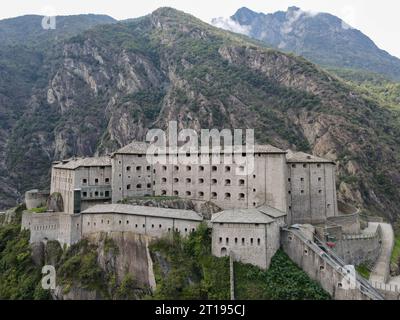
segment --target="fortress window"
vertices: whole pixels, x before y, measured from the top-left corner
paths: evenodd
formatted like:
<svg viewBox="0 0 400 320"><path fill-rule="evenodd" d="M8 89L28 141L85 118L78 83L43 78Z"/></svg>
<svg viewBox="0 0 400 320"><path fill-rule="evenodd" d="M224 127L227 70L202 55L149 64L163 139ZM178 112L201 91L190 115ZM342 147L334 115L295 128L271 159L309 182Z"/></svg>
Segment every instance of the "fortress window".
<svg viewBox="0 0 400 320"><path fill-rule="evenodd" d="M194 232L195 230L193 227L191 231Z"/></svg>
<svg viewBox="0 0 400 320"><path fill-rule="evenodd" d="M87 192L83 192L83 197L87 197Z"/></svg>
<svg viewBox="0 0 400 320"><path fill-rule="evenodd" d="M253 189L253 192L256 192L256 189Z"/></svg>
<svg viewBox="0 0 400 320"><path fill-rule="evenodd" d="M141 171L141 166L137 166L136 169L136 171Z"/></svg>
<svg viewBox="0 0 400 320"><path fill-rule="evenodd" d="M120 219L119 222L120 226L122 223L122 221Z"/></svg>
<svg viewBox="0 0 400 320"><path fill-rule="evenodd" d="M256 179L256 175L253 175L253 178Z"/></svg>
<svg viewBox="0 0 400 320"><path fill-rule="evenodd" d="M166 178L162 178L162 183L166 183L167 181L167 179Z"/></svg>
<svg viewBox="0 0 400 320"><path fill-rule="evenodd" d="M204 179L200 178L199 180L199 184L204 184Z"/></svg>
<svg viewBox="0 0 400 320"><path fill-rule="evenodd" d="M200 166L199 169L199 171L203 172L205 170L204 166Z"/></svg>
<svg viewBox="0 0 400 320"><path fill-rule="evenodd" d="M166 190L162 190L161 194L164 195L168 194L167 193L167 191Z"/></svg>
<svg viewBox="0 0 400 320"><path fill-rule="evenodd" d="M217 171L217 166L212 166L212 171L215 172Z"/></svg>
<svg viewBox="0 0 400 320"><path fill-rule="evenodd" d="M174 178L174 182L177 183L179 182L179 179L178 178Z"/></svg>
<svg viewBox="0 0 400 320"><path fill-rule="evenodd" d="M127 186L127 190L130 190L131 189L131 185L129 183Z"/></svg>
<svg viewBox="0 0 400 320"><path fill-rule="evenodd" d="M304 190L301 190L301 194L304 194Z"/></svg>
<svg viewBox="0 0 400 320"><path fill-rule="evenodd" d="M291 182L291 178L288 178L288 182Z"/></svg>
<svg viewBox="0 0 400 320"><path fill-rule="evenodd" d="M253 203L253 207L256 207L257 205L254 201Z"/></svg>
<svg viewBox="0 0 400 320"><path fill-rule="evenodd" d="M245 245L245 238L242 238L242 245Z"/></svg>
<svg viewBox="0 0 400 320"><path fill-rule="evenodd" d="M239 200L241 200L245 199L245 194L243 193L239 193Z"/></svg>
<svg viewBox="0 0 400 320"><path fill-rule="evenodd" d="M101 221L101 224L105 223L104 222L103 218Z"/></svg>
<svg viewBox="0 0 400 320"><path fill-rule="evenodd" d="M122 174L119 174L119 177L122 177Z"/></svg>
<svg viewBox="0 0 400 320"><path fill-rule="evenodd" d="M231 184L231 180L230 179L226 179L225 182L225 186L230 186Z"/></svg>
<svg viewBox="0 0 400 320"><path fill-rule="evenodd" d="M291 191L289 189L288 194L291 194Z"/></svg>
<svg viewBox="0 0 400 320"><path fill-rule="evenodd" d="M235 244L239 243L238 242L238 238L235 238Z"/></svg>
<svg viewBox="0 0 400 320"><path fill-rule="evenodd" d="M261 239L259 237L257 240L257 244L259 247L261 243Z"/></svg>
<svg viewBox="0 0 400 320"><path fill-rule="evenodd" d="M204 197L204 192L199 192L199 197L202 197L200 198Z"/></svg>
<svg viewBox="0 0 400 320"><path fill-rule="evenodd" d="M109 183L110 181L110 179L109 178L105 178L105 183Z"/></svg>
<svg viewBox="0 0 400 320"><path fill-rule="evenodd" d="M105 191L105 197L109 197L110 196L110 192L109 191Z"/></svg>
<svg viewBox="0 0 400 320"><path fill-rule="evenodd" d="M226 244L229 244L229 238L226 238Z"/></svg>
<svg viewBox="0 0 400 320"><path fill-rule="evenodd" d="M138 158L142 158L142 156L144 155L140 154L136 156L138 156Z"/></svg>
<svg viewBox="0 0 400 320"><path fill-rule="evenodd" d="M191 166L187 166L186 169L187 171L191 171L192 170Z"/></svg>
<svg viewBox="0 0 400 320"><path fill-rule="evenodd" d="M242 153L242 157L246 157L246 153Z"/></svg>
<svg viewBox="0 0 400 320"><path fill-rule="evenodd" d="M252 246L254 242L254 239L252 238L250 240Z"/></svg>
<svg viewBox="0 0 400 320"><path fill-rule="evenodd" d="M219 243L222 243L222 237L219 238Z"/></svg>
<svg viewBox="0 0 400 320"><path fill-rule="evenodd" d="M179 194L179 192L175 190L174 193L175 196L178 196Z"/></svg>
<svg viewBox="0 0 400 320"><path fill-rule="evenodd" d="M88 222L87 225L90 226L90 222Z"/></svg>
<svg viewBox="0 0 400 320"><path fill-rule="evenodd" d="M174 166L174 170L177 171L179 171L179 166Z"/></svg>
<svg viewBox="0 0 400 320"><path fill-rule="evenodd" d="M95 180L95 184L98 184L99 183L99 179L97 177Z"/></svg>
<svg viewBox="0 0 400 320"><path fill-rule="evenodd" d="M189 178L187 178L186 181L186 183L191 183L193 181Z"/></svg>
<svg viewBox="0 0 400 320"><path fill-rule="evenodd" d="M186 229L188 228L185 228L185 232L186 234L188 230Z"/></svg>
<svg viewBox="0 0 400 320"><path fill-rule="evenodd" d="M144 224L141 226L144 228L147 226Z"/></svg>
<svg viewBox="0 0 400 320"><path fill-rule="evenodd" d="M99 196L99 192L97 191L95 191L95 196L98 197Z"/></svg>
<svg viewBox="0 0 400 320"><path fill-rule="evenodd" d="M294 164L292 164L292 168L296 168L296 165Z"/></svg>
<svg viewBox="0 0 400 320"><path fill-rule="evenodd" d="M142 185L141 184L137 184L136 188L139 189L143 188L142 187Z"/></svg>
<svg viewBox="0 0 400 320"><path fill-rule="evenodd" d="M152 228L154 228L154 224L152 224Z"/></svg>
<svg viewBox="0 0 400 320"><path fill-rule="evenodd" d="M171 230L171 228L168 228L168 232L172 231Z"/></svg>
<svg viewBox="0 0 400 320"><path fill-rule="evenodd" d="M231 198L231 194L229 193L225 193L225 199L230 200Z"/></svg>
<svg viewBox="0 0 400 320"><path fill-rule="evenodd" d="M110 222L111 221L107 220L107 224L110 224Z"/></svg>
<svg viewBox="0 0 400 320"><path fill-rule="evenodd" d="M162 225L160 223L159 228L162 228Z"/></svg>
<svg viewBox="0 0 400 320"><path fill-rule="evenodd" d="M329 204L327 204L327 208L330 208L332 206Z"/></svg>
<svg viewBox="0 0 400 320"><path fill-rule="evenodd" d="M100 192L100 197L103 197L104 195L104 193L102 192Z"/></svg>
<svg viewBox="0 0 400 320"><path fill-rule="evenodd" d="M305 164L303 164L303 168L306 168L308 166Z"/></svg>
<svg viewBox="0 0 400 320"><path fill-rule="evenodd" d="M319 176L318 181L321 182L322 180L321 176L320 178Z"/></svg>
<svg viewBox="0 0 400 320"><path fill-rule="evenodd" d="M211 197L212 199L216 199L217 197L217 193L216 192L212 192Z"/></svg>
<svg viewBox="0 0 400 320"><path fill-rule="evenodd" d="M319 192L320 195L322 192L322 190L317 191Z"/></svg>
<svg viewBox="0 0 400 320"><path fill-rule="evenodd" d="M230 172L231 171L231 167L230 166L226 166L225 168L225 172Z"/></svg>
<svg viewBox="0 0 400 320"><path fill-rule="evenodd" d="M321 164L317 164L317 167L320 168L321 166Z"/></svg>
<svg viewBox="0 0 400 320"><path fill-rule="evenodd" d="M162 167L163 171L167 171L167 166L164 166Z"/></svg>
<svg viewBox="0 0 400 320"><path fill-rule="evenodd" d="M188 151L186 154L186 157L190 157L191 155Z"/></svg>
<svg viewBox="0 0 400 320"><path fill-rule="evenodd" d="M292 208L292 206L289 206L289 210L293 209Z"/></svg>
<svg viewBox="0 0 400 320"><path fill-rule="evenodd" d="M303 182L304 180L304 178L299 179Z"/></svg>
<svg viewBox="0 0 400 320"><path fill-rule="evenodd" d="M241 186L245 185L245 180L244 179L240 179L239 182L240 187Z"/></svg>
<svg viewBox="0 0 400 320"><path fill-rule="evenodd" d="M189 196L191 196L192 193L190 191L186 191L186 195Z"/></svg>
<svg viewBox="0 0 400 320"><path fill-rule="evenodd" d="M129 224L129 220L126 220L126 224L128 225Z"/></svg>
<svg viewBox="0 0 400 320"><path fill-rule="evenodd" d="M135 228L138 228L138 224L135 224Z"/></svg>
<svg viewBox="0 0 400 320"><path fill-rule="evenodd" d="M118 160L118 164L121 164L123 162L119 161Z"/></svg>
<svg viewBox="0 0 400 320"><path fill-rule="evenodd" d="M128 172L131 171L131 167L129 166L127 166L126 168L126 172L127 170Z"/></svg>
<svg viewBox="0 0 400 320"><path fill-rule="evenodd" d="M147 166L146 169L148 172L152 169L151 168L150 166Z"/></svg>
<svg viewBox="0 0 400 320"><path fill-rule="evenodd" d="M217 184L217 179L212 179L212 185L213 185Z"/></svg>
<svg viewBox="0 0 400 320"><path fill-rule="evenodd" d="M320 268L320 271L324 271L325 269L325 267L324 266L320 266L319 270Z"/></svg>
<svg viewBox="0 0 400 320"><path fill-rule="evenodd" d="M87 179L83 179L82 182L83 184L87 184Z"/></svg>

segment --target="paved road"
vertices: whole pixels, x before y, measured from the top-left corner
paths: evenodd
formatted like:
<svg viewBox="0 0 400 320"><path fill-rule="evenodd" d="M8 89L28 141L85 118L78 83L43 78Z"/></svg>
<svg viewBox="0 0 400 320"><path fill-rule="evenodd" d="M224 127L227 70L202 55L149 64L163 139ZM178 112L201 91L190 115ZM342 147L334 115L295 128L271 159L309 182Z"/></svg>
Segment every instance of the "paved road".
<svg viewBox="0 0 400 320"><path fill-rule="evenodd" d="M370 223L371 228L377 228L379 224L382 229L382 244L381 253L374 268L371 273L370 277L370 281L375 282L383 283L387 283L389 280L390 265L390 261L394 243L394 234L393 229L391 225L386 223Z"/></svg>

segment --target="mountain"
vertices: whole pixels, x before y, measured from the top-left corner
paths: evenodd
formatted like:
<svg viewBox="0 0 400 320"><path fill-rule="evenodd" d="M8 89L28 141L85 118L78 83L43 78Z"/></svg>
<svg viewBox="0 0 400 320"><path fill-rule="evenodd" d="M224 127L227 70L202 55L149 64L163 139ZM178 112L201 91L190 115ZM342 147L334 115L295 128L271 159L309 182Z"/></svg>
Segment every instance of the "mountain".
<svg viewBox="0 0 400 320"><path fill-rule="evenodd" d="M358 69L381 74L396 80L400 80L400 60L385 51L378 48L373 41L361 32L353 28L336 16L326 13L312 13L304 11L297 7L290 7L286 12L280 11L271 14L257 13L247 8L240 8L231 18L231 23L220 24L221 20L214 19L213 23L229 30L244 33L251 37L264 42L275 48L287 52L291 52L304 57L319 65L340 68Z"/></svg>
<svg viewBox="0 0 400 320"><path fill-rule="evenodd" d="M166 128L170 120L177 120L180 128L254 128L259 143L270 143L284 149L289 148L311 152L338 162L338 184L341 200L350 201L365 209L394 220L399 215L400 177L399 173L400 137L397 121L392 111L382 106L358 88L343 81L302 58L260 46L250 39L211 26L192 16L170 8L160 8L151 14L131 21L98 26L72 37L48 46L33 59L34 55L4 56L0 64L1 133L0 138L0 187L3 205L15 201L26 189L48 186L51 161L75 155L90 155L110 152L136 139L142 140L150 128ZM17 60L28 68L34 66L29 82L19 84L20 88L9 87L7 79L15 83L15 74L6 71Z"/></svg>
<svg viewBox="0 0 400 320"><path fill-rule="evenodd" d="M0 23L0 46L24 44L37 44L46 41L46 42L68 38L92 27L102 24L107 24L116 22L116 20L109 16L105 15L85 14L87 15L63 16L55 16L56 20L55 29L43 29L42 24L43 16L35 15L27 15L19 17L1 20Z"/></svg>

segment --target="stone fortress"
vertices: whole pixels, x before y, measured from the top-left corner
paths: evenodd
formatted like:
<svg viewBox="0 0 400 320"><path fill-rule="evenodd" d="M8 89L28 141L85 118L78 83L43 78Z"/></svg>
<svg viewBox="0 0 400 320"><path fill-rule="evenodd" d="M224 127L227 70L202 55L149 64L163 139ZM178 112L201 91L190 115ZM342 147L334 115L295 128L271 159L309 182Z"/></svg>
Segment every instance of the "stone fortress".
<svg viewBox="0 0 400 320"><path fill-rule="evenodd" d="M254 150L254 170L248 174L247 154L241 152L242 161L223 161L227 154L221 155L219 164L210 160L211 153L186 154L164 154L168 162L150 161L146 155L149 145L145 143L134 142L108 156L93 158L75 158L53 163L47 212L37 213L30 211L40 205L46 197L46 192L32 190L26 194L27 211L23 215L22 228L31 230L31 242L55 240L68 246L93 233L100 232L131 232L155 238L163 237L175 231L186 237L205 221L212 229L212 253L218 257L230 255L237 260L267 269L276 251L282 247L295 262L299 253L288 248L288 240L300 230L304 230L304 235L313 234L343 259L345 264L375 263L380 251L381 235L379 228L368 230L369 234L363 233L363 224L357 212L344 214L340 212L336 196L335 162L300 152L284 151L270 145L257 145ZM141 206L126 204L126 200L138 197L164 199L183 199L199 205L210 203L220 208L209 220L193 210ZM203 161L188 161L192 156ZM311 276L324 285L324 280ZM333 293L329 286L326 291Z"/></svg>

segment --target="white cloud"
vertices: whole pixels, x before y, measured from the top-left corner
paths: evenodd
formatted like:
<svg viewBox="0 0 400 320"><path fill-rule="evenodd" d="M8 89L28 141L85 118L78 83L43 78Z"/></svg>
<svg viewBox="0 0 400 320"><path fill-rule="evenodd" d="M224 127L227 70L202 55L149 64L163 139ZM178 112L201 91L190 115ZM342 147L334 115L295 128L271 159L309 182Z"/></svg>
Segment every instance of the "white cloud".
<svg viewBox="0 0 400 320"><path fill-rule="evenodd" d="M212 19L211 24L219 28L237 33L243 34L245 35L249 35L251 30L251 26L241 25L235 21L230 18L218 17L220 18L216 18Z"/></svg>

